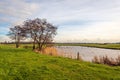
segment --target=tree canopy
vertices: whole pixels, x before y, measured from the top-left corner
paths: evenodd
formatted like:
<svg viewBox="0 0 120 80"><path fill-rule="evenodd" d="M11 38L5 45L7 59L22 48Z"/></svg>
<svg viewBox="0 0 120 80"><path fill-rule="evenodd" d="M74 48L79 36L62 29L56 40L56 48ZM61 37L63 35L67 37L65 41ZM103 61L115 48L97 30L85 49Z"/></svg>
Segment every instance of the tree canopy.
<svg viewBox="0 0 120 80"><path fill-rule="evenodd" d="M35 43L39 44L38 45L38 49L41 50L42 50L43 45L47 43L51 43L52 42L55 35L56 35L57 27L52 24L46 21L48 20L44 19L34 18L36 19L31 20L31 19L24 21L23 25L19 26L15 26L12 28L10 28L10 30L9 35L11 39L15 39L17 44L18 43L19 43L21 39L25 38L29 38L28 37L32 39L33 41L33 49L35 49Z"/></svg>

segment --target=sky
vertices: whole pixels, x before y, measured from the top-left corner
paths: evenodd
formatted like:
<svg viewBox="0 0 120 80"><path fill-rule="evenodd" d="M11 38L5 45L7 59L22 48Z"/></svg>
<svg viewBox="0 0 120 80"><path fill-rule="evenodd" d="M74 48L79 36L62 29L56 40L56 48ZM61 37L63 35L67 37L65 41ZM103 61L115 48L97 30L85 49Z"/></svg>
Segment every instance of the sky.
<svg viewBox="0 0 120 80"><path fill-rule="evenodd" d="M28 19L40 18L42 19L43 18L47 19L47 21L57 26L58 26L57 34L55 38L54 39L55 42L96 42L120 42L120 0L0 0L0 42L5 41L12 41L5 35L9 32L9 28L19 24L22 24L22 22Z"/></svg>

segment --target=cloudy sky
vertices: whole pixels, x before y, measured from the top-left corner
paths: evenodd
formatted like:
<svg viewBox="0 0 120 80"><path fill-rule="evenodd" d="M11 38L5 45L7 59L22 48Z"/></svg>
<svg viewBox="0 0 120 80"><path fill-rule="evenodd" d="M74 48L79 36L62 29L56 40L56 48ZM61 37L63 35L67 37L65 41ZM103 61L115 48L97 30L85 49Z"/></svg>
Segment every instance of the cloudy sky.
<svg viewBox="0 0 120 80"><path fill-rule="evenodd" d="M8 33L9 29L9 27L11 27L17 24L21 24L24 21L28 19L41 18L45 18L50 22L58 26L58 33L55 38L55 41L58 42L120 42L120 0L0 0L0 41L6 41L10 39L5 35Z"/></svg>

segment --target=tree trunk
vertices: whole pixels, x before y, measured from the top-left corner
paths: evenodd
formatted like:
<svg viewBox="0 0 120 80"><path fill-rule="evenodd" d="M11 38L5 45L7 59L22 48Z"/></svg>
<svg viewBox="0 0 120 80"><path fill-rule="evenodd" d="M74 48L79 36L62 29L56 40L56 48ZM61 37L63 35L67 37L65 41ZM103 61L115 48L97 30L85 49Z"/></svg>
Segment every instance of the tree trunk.
<svg viewBox="0 0 120 80"><path fill-rule="evenodd" d="M19 33L16 37L16 48L19 48L20 40L20 38Z"/></svg>
<svg viewBox="0 0 120 80"><path fill-rule="evenodd" d="M34 39L33 46L33 51L35 48L35 41Z"/></svg>
<svg viewBox="0 0 120 80"><path fill-rule="evenodd" d="M16 44L16 48L19 48L20 42L21 41L17 41Z"/></svg>
<svg viewBox="0 0 120 80"><path fill-rule="evenodd" d="M16 48L18 48L18 42L16 34L15 36L15 40Z"/></svg>
<svg viewBox="0 0 120 80"><path fill-rule="evenodd" d="M20 40L18 39L16 42L16 48L19 48L19 44Z"/></svg>
<svg viewBox="0 0 120 80"><path fill-rule="evenodd" d="M42 50L41 43L38 43L38 50L41 51Z"/></svg>
<svg viewBox="0 0 120 80"><path fill-rule="evenodd" d="M18 42L16 42L16 48L20 47L19 46Z"/></svg>

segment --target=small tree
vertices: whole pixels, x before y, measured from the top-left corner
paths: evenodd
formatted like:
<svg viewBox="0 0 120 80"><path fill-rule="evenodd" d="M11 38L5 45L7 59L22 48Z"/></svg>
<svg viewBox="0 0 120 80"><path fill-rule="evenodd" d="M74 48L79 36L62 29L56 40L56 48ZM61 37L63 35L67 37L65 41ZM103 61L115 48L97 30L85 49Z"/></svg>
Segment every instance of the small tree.
<svg viewBox="0 0 120 80"><path fill-rule="evenodd" d="M30 34L30 36L33 40L34 41L33 44L35 47L35 41L38 45L38 49L41 50L42 50L44 44L48 43L53 41L53 38L56 34L57 27L53 25L50 23L48 23L45 19L41 19L37 18L33 20L28 20L24 22L24 26L27 31L28 34Z"/></svg>
<svg viewBox="0 0 120 80"><path fill-rule="evenodd" d="M21 40L25 39L26 35L24 27L23 29L20 25L16 25L18 26L14 26L13 28L10 28L10 30L8 34L7 35L13 40L15 40L16 46L17 49L19 47L20 41Z"/></svg>

